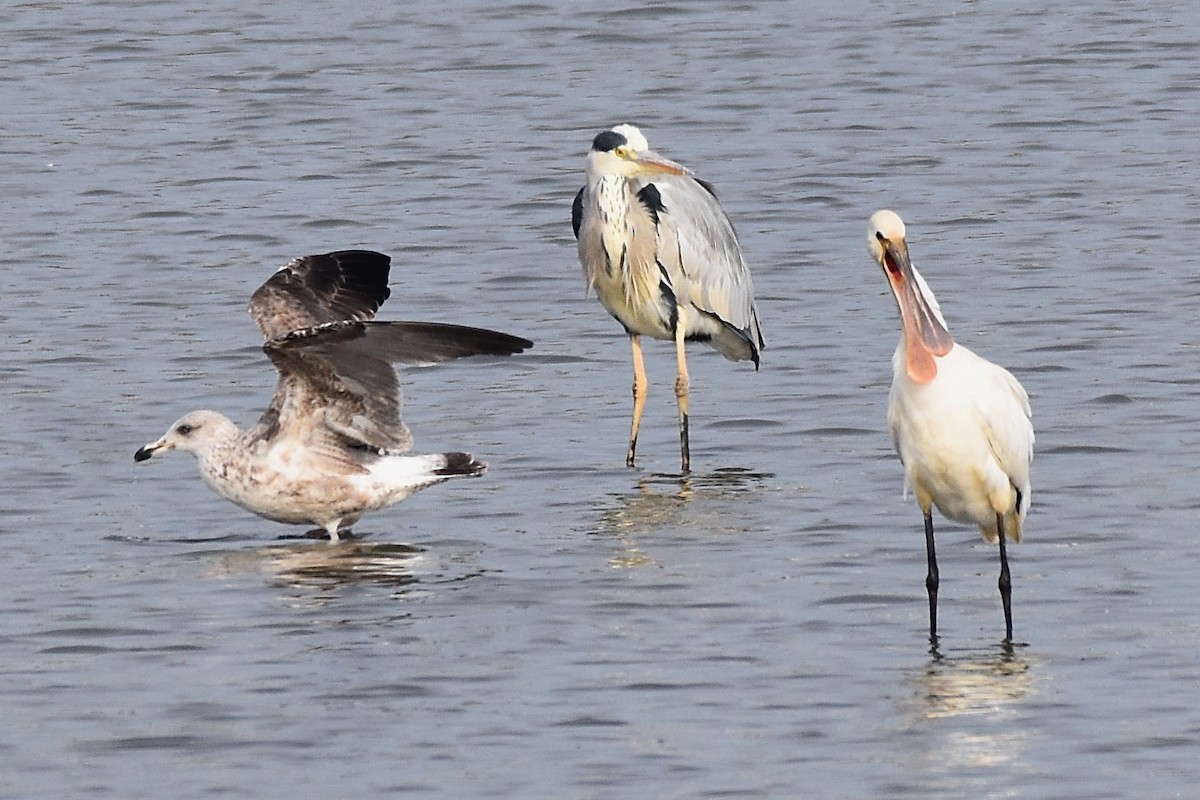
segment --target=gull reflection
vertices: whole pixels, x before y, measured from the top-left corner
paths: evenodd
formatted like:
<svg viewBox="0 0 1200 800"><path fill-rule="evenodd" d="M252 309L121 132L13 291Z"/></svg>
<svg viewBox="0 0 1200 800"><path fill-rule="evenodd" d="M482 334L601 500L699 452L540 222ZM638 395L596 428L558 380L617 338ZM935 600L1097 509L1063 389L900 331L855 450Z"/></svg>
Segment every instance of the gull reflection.
<svg viewBox="0 0 1200 800"><path fill-rule="evenodd" d="M227 573L258 572L267 574L275 585L284 587L323 590L346 584L367 583L397 588L403 592L417 582L413 569L423 550L417 547L396 543L349 540L340 543L314 547L311 543L274 545L249 551L229 554L221 559L219 570Z"/></svg>
<svg viewBox="0 0 1200 800"><path fill-rule="evenodd" d="M620 551L609 561L613 567L631 568L656 563L638 546L637 541L650 534L667 532L673 535L742 533L751 529L746 504L762 482L775 476L737 468L725 468L706 473L690 473L686 475L654 474L640 478L630 493L613 495L613 505L603 512L593 533L597 535L613 537L620 543Z"/></svg>

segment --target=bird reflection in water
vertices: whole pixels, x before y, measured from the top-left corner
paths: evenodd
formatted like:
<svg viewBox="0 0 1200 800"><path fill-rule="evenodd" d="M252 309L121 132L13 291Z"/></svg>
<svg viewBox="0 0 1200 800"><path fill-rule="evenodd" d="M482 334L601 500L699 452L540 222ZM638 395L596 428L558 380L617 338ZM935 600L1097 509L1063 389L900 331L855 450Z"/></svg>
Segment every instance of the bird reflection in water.
<svg viewBox="0 0 1200 800"><path fill-rule="evenodd" d="M947 778L959 769L1007 766L1017 761L1030 744L1032 732L1018 724L1020 706L1035 690L1036 663L1018 653L1009 645L996 653L976 654L959 657L945 657L935 651L932 660L912 673L909 682L914 690L908 702L913 728L920 732L925 765L931 773Z"/></svg>
<svg viewBox="0 0 1200 800"><path fill-rule="evenodd" d="M270 575L276 585L294 588L325 590L348 584L366 583L395 588L398 594L404 593L418 581L413 569L424 549L406 544L349 540L329 547L314 548L309 544L274 545L247 552L231 554L222 559L222 570L226 572L258 572Z"/></svg>
<svg viewBox="0 0 1200 800"><path fill-rule="evenodd" d="M925 706L925 716L930 718L1002 712L1004 707L1024 698L1032 687L1031 663L1008 645L995 655L948 658L937 653L916 678L918 689Z"/></svg>
<svg viewBox="0 0 1200 800"><path fill-rule="evenodd" d="M745 509L745 498L765 480L773 478L771 473L754 472L739 468L723 468L705 473L689 473L684 476L658 473L640 477L630 493L613 495L615 506L604 511L593 533L600 536L615 537L621 548L609 561L614 568L632 568L655 564L655 560L639 547L638 540L655 533L669 533L673 535L742 533L751 529Z"/></svg>

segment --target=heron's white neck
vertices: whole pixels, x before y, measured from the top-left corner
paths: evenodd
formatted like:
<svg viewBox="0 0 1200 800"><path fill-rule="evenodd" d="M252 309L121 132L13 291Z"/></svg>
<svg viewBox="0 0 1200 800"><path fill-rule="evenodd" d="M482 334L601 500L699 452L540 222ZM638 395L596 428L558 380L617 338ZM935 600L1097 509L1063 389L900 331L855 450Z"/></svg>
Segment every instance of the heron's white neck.
<svg viewBox="0 0 1200 800"><path fill-rule="evenodd" d="M620 175L606 174L600 176L595 184L596 203L603 225L604 248L610 258L610 268L618 272L625 272L627 263L625 249L627 245L629 222L628 223L630 190L627 179Z"/></svg>

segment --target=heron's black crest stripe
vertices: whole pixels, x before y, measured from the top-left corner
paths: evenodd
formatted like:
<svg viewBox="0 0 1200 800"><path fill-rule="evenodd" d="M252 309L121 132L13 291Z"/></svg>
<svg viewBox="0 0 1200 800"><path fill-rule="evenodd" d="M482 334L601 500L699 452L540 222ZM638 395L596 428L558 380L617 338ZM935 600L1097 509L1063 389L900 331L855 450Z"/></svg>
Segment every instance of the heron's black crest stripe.
<svg viewBox="0 0 1200 800"><path fill-rule="evenodd" d="M702 187L715 199L717 198L717 193L714 186L707 181L699 178L695 178L696 182Z"/></svg>
<svg viewBox="0 0 1200 800"><path fill-rule="evenodd" d="M658 225L660 212L666 211L660 192L654 184L648 184L637 192L637 197L650 214L654 221L655 225Z"/></svg>
<svg viewBox="0 0 1200 800"><path fill-rule="evenodd" d="M576 195L573 202L572 211L572 224L575 237L578 239L582 221L583 213L583 197L585 189L581 188Z"/></svg>
<svg viewBox="0 0 1200 800"><path fill-rule="evenodd" d="M592 150L600 152L611 151L618 147L626 145L628 142L627 138L623 135L614 131L610 130L601 133L596 136L593 141Z"/></svg>

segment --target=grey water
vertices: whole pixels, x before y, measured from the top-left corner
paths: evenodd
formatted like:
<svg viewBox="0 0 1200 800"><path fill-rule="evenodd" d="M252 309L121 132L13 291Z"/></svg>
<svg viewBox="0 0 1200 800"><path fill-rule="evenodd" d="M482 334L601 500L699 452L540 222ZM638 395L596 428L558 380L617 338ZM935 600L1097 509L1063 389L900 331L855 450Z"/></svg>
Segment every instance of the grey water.
<svg viewBox="0 0 1200 800"><path fill-rule="evenodd" d="M1188 5L1138 2L758 3L409 2L340 4L8 3L0 11L1 352L0 797L1053 798L1193 797L1200 778L1200 492L1200 272L1199 63ZM359 539L339 545L285 538L299 531L254 517L209 493L183 454L135 467L131 454L187 410L208 406L250 425L268 401L275 378L244 306L251 291L292 256L363 246L393 255L392 294L380 317L482 324L535 340L519 358L461 362L404 374L407 417L421 452L466 449L491 464L485 477L434 487L358 524ZM654 147L715 184L743 239L768 345L760 372L692 346L692 476L679 477L671 344L646 342L651 391L635 470L623 466L631 373L627 337L584 290L568 216L592 136L619 121L640 124ZM1004 648L995 551L973 530L938 520L942 582L939 651L928 648L921 513L903 491L884 416L898 321L885 280L864 249L865 220L883 206L906 217L910 247L959 341L1015 372L1031 394L1038 440L1026 541L1011 548L1016 647Z"/></svg>

